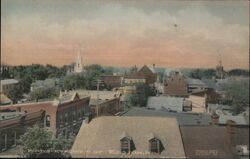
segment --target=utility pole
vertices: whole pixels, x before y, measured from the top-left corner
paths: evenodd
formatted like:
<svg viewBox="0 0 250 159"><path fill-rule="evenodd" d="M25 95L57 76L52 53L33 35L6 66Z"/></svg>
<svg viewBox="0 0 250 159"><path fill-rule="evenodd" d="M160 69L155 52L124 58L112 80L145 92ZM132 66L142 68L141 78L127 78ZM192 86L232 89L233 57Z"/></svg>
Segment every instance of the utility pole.
<svg viewBox="0 0 250 159"><path fill-rule="evenodd" d="M99 86L101 82L101 80L99 79L97 79L97 104L96 104L97 118L99 115Z"/></svg>

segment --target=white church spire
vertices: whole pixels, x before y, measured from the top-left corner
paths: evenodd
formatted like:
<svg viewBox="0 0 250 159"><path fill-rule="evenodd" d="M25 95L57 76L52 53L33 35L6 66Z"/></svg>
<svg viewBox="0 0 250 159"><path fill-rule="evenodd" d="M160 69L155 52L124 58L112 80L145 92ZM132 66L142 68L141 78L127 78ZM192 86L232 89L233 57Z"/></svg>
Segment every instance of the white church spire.
<svg viewBox="0 0 250 159"><path fill-rule="evenodd" d="M83 63L81 54L82 52L82 48L80 47L79 51L77 53L77 57L74 69L74 72L78 73L83 72Z"/></svg>

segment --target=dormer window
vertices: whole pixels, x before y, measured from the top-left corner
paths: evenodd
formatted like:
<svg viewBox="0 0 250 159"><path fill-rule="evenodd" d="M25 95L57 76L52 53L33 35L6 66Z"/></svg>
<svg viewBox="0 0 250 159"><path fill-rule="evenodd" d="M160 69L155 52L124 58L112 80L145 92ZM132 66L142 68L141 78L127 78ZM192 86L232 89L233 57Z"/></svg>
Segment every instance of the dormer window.
<svg viewBox="0 0 250 159"><path fill-rule="evenodd" d="M149 149L150 153L155 154L160 154L163 149L164 149L162 144L159 138L157 138L152 132L149 136L149 141L148 139L149 143Z"/></svg>
<svg viewBox="0 0 250 159"><path fill-rule="evenodd" d="M134 146L132 138L125 133L125 131L122 135L121 139L120 140L121 148L121 152L124 153L130 153L134 150Z"/></svg>

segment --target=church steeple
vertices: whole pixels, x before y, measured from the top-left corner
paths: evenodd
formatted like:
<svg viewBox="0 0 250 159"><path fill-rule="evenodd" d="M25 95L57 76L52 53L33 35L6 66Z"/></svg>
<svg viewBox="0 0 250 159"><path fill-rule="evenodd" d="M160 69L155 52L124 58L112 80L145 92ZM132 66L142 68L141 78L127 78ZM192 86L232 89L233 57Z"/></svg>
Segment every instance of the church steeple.
<svg viewBox="0 0 250 159"><path fill-rule="evenodd" d="M74 72L79 73L83 71L83 65L81 53L82 53L82 49L81 47L77 53L77 57L74 69Z"/></svg>

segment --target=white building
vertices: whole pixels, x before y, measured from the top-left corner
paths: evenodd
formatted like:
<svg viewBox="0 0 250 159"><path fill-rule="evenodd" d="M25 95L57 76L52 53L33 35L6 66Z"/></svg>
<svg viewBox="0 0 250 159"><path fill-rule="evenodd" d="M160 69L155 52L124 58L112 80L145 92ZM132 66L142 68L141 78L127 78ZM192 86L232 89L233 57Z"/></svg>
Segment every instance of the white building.
<svg viewBox="0 0 250 159"><path fill-rule="evenodd" d="M74 71L75 73L79 73L84 71L84 70L83 66L84 68L81 54L82 52L82 50L81 47L77 54L77 57L76 62L74 67Z"/></svg>

